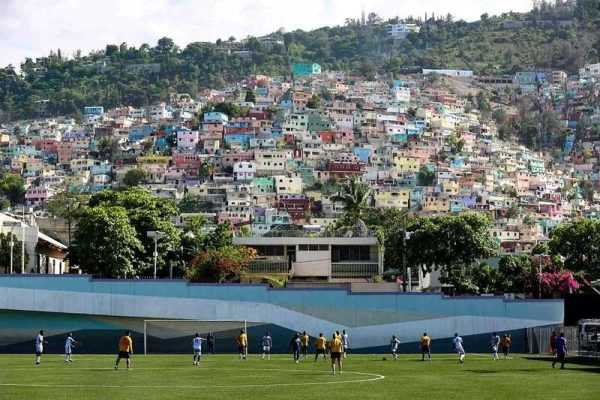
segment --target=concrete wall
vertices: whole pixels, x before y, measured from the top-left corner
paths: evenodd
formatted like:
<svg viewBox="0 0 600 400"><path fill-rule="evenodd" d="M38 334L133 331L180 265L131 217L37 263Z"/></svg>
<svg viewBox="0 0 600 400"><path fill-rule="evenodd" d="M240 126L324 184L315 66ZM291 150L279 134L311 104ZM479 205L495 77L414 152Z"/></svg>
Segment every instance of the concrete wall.
<svg viewBox="0 0 600 400"><path fill-rule="evenodd" d="M414 344L425 330L437 341L448 342L455 331L474 340L466 346L471 351L486 351L488 335L494 331L521 334L526 328L561 324L564 316L563 300L508 301L501 298L475 297L446 298L438 294L382 293L353 293L343 289L270 289L261 285L220 285L190 284L184 281L170 281L94 280L84 276L5 276L0 276L0 309L14 316L0 320L0 351L18 351L19 344L30 343L38 329L52 329L49 334L61 336L70 331L121 330L127 328L139 331L143 319L187 319L252 322L258 336L267 327L280 335L275 341L288 344L291 332L306 330L311 336L344 329L350 334L353 349L365 351L386 351L391 335L395 334L414 352ZM35 325L29 322L27 317L15 317L13 313L27 315L31 312L37 316ZM96 326L89 321L108 320L120 322ZM451 348L445 344L440 349L447 353ZM515 349L519 349L519 341L515 341ZM187 336L190 332L182 332L180 336Z"/></svg>

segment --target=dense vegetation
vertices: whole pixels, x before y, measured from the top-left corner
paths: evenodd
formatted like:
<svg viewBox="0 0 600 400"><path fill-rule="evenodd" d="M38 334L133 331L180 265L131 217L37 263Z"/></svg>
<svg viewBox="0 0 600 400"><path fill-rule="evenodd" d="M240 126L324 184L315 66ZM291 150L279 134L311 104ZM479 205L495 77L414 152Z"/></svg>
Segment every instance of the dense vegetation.
<svg viewBox="0 0 600 400"><path fill-rule="evenodd" d="M12 65L0 69L0 121L60 114L78 115L84 105L101 105L107 107L122 105L140 106L168 98L170 91L196 93L199 88L220 87L253 73L290 76L290 63L301 61L318 62L327 70L340 70L359 73L370 77L378 73L394 76L421 67L470 68L481 74L508 73L533 66L558 68L573 72L585 62L596 62L600 53L600 10L597 0L578 0L575 8L545 6L526 14L510 13L492 17L485 14L476 22L455 21L450 14L440 19L430 15L419 34L410 34L404 41L394 41L385 33L385 23L396 20L384 21L372 13L364 25L356 20L347 20L344 26L326 27L308 32L299 30L287 33L275 32L267 43L252 37L240 43L233 38L215 43L195 42L180 50L170 38L161 38L154 47L144 44L137 48L124 43L107 45L105 49L83 55L79 52L72 58L65 58L59 50L37 60L25 59L18 73Z"/></svg>

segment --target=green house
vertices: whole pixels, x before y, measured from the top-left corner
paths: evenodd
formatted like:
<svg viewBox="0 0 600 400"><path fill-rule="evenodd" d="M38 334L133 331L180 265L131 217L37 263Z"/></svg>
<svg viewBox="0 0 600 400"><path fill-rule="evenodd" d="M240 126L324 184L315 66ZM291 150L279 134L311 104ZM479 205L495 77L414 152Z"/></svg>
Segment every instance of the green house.
<svg viewBox="0 0 600 400"><path fill-rule="evenodd" d="M321 74L321 65L314 63L294 63L292 66L292 72L295 77L303 77Z"/></svg>

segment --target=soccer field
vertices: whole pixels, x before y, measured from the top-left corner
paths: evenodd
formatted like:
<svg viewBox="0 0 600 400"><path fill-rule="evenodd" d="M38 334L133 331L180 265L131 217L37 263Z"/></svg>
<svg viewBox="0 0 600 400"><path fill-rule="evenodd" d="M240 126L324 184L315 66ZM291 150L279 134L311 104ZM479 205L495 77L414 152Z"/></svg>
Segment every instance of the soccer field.
<svg viewBox="0 0 600 400"><path fill-rule="evenodd" d="M269 362L251 354L246 362L238 360L235 355L220 355L204 357L199 367L192 366L192 355L148 356L134 355L132 369L127 371L123 362L118 372L113 369L114 357L106 355L75 355L73 364L65 364L60 355L45 355L40 366L34 366L32 355L0 355L0 400L58 399L130 399L158 400L169 399L304 399L383 399L392 397L415 399L525 399L529 400L540 399L600 399L600 366L568 364L566 370L552 369L548 361L518 357L508 360L492 361L487 355L468 355L464 365L459 365L455 355L435 354L432 362L421 362L418 355L403 355L397 362L383 355L352 355L344 361L344 374L334 376L330 374L328 361L308 359L296 365L288 355L276 355Z"/></svg>

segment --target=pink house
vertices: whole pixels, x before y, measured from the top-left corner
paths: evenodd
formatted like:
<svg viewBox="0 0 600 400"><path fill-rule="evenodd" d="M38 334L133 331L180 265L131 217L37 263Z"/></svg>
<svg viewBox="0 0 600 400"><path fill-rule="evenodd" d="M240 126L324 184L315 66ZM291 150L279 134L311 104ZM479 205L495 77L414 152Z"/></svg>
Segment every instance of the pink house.
<svg viewBox="0 0 600 400"><path fill-rule="evenodd" d="M177 149L195 149L198 144L199 140L199 135L198 131L194 131L187 129L182 129L177 131Z"/></svg>
<svg viewBox="0 0 600 400"><path fill-rule="evenodd" d="M25 201L28 206L38 206L46 203L51 196L47 188L43 187L32 186L26 191L25 196Z"/></svg>
<svg viewBox="0 0 600 400"><path fill-rule="evenodd" d="M202 159L196 154L192 152L182 152L178 151L173 153L172 157L174 166L180 169L193 170L198 170L202 163Z"/></svg>

